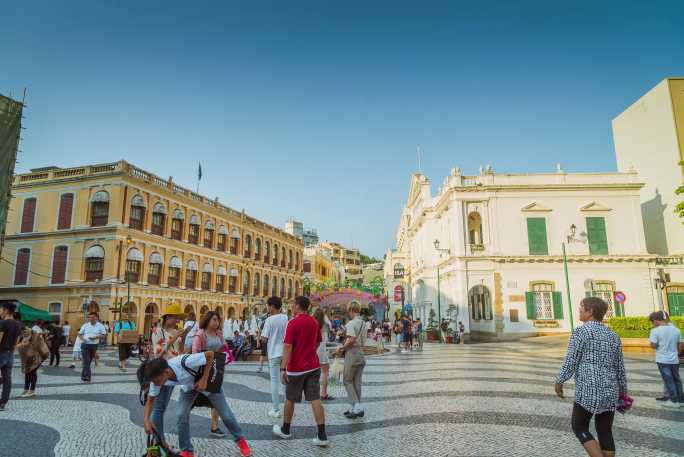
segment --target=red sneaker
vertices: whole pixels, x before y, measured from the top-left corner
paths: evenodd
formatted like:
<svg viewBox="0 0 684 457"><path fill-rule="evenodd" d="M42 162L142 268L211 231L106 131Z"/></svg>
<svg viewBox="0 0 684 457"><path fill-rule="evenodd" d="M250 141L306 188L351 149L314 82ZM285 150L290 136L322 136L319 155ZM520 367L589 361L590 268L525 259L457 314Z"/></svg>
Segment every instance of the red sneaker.
<svg viewBox="0 0 684 457"><path fill-rule="evenodd" d="M249 457L252 455L251 450L245 438L240 438L237 442L238 447L240 448L241 454L244 457Z"/></svg>
<svg viewBox="0 0 684 457"><path fill-rule="evenodd" d="M180 457L194 457L194 453L190 451L184 451L180 452Z"/></svg>

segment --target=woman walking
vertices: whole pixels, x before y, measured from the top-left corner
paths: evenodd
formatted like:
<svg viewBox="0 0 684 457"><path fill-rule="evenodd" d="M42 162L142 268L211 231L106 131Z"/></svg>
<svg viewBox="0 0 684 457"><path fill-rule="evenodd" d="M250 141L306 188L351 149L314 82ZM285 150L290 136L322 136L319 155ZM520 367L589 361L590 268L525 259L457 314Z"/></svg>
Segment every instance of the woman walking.
<svg viewBox="0 0 684 457"><path fill-rule="evenodd" d="M322 341L318 344L317 353L322 371L321 378L321 401L330 401L336 398L328 394L328 383L330 367L330 363L326 344L328 340L331 329L331 323L323 309L319 307L314 313L314 317L318 324L322 337Z"/></svg>
<svg viewBox="0 0 684 457"><path fill-rule="evenodd" d="M46 348L40 346L45 345L42 334L36 333L25 327L20 341L16 347L21 359L22 369L25 375L25 385L24 392L17 397L21 398L34 397L37 383L38 376L37 371L45 358L41 351L45 351Z"/></svg>
<svg viewBox="0 0 684 457"><path fill-rule="evenodd" d="M620 338L603 324L602 320L608 308L604 301L595 297L582 299L579 310L580 319L584 324L576 329L571 336L565 360L556 380L555 391L560 398L564 398L563 383L575 376L575 397L571 421L573 431L590 457L611 457L615 455L615 447L612 431L614 415L621 395L627 393L627 384ZM589 431L589 422L594 415L598 442Z"/></svg>
<svg viewBox="0 0 684 457"><path fill-rule="evenodd" d="M343 414L349 419L353 419L364 416L364 411L361 402L362 377L365 364L365 357L363 351L366 342L367 334L367 325L361 317L360 312L361 308L358 302L352 301L347 309L352 318L346 325L346 339L343 345L338 351L339 355L344 354L344 367L343 380L348 396L350 403L350 409Z"/></svg>
<svg viewBox="0 0 684 457"><path fill-rule="evenodd" d="M208 351L221 352L225 352L225 348L226 344L221 329L221 319L217 312L210 311L205 314L200 322L199 327L192 342L192 353L199 353ZM218 424L219 416L217 409L211 408L211 424L210 435L217 437L226 437L225 433L220 429Z"/></svg>

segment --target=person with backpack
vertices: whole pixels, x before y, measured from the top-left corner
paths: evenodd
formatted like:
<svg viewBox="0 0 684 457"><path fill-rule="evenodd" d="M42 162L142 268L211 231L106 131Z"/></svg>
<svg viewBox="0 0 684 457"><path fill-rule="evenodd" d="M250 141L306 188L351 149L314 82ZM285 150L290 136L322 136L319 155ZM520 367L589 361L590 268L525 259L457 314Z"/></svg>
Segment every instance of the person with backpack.
<svg viewBox="0 0 684 457"><path fill-rule="evenodd" d="M119 366L121 371L123 372L127 371L126 366L126 360L130 358L133 344L131 343L121 343L122 331L131 331L136 329L135 323L131 321L128 316L125 320L121 320L115 323L114 327L114 331L118 336L118 346Z"/></svg>
<svg viewBox="0 0 684 457"><path fill-rule="evenodd" d="M161 358L151 360L145 364L143 371L143 379L150 382L148 396L144 411L144 429L149 435L159 431L151 419L151 415L162 387L180 386L180 394L178 398L177 418L180 453L181 457L193 457L194 453L191 440L190 423L190 413L197 397L200 393L205 396L214 408L218 410L221 418L233 437L243 457L248 457L253 455L240 426L226 401L222 385L222 375L219 384L214 387L218 392L209 392L209 374L215 371L209 368L215 366L215 353L211 351L201 353L181 355L168 360Z"/></svg>
<svg viewBox="0 0 684 457"><path fill-rule="evenodd" d="M186 331L179 331L177 328L178 322L185 317L178 304L172 304L167 307L167 311L162 317L162 325L155 328L152 332L151 342L152 348L150 355L151 359L163 359L168 360L178 356L183 353L184 346L184 342ZM164 427L163 416L172 394L174 385L162 385L159 390L155 404L155 406L151 412L151 419L162 440L164 437Z"/></svg>

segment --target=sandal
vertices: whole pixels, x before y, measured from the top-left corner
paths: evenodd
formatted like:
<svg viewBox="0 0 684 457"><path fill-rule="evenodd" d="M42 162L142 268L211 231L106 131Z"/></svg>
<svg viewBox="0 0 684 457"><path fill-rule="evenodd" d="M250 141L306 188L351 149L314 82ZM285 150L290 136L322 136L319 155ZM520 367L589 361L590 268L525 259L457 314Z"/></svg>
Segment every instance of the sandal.
<svg viewBox="0 0 684 457"><path fill-rule="evenodd" d="M324 401L331 401L336 399L335 397L328 394L329 395L321 396L321 400Z"/></svg>

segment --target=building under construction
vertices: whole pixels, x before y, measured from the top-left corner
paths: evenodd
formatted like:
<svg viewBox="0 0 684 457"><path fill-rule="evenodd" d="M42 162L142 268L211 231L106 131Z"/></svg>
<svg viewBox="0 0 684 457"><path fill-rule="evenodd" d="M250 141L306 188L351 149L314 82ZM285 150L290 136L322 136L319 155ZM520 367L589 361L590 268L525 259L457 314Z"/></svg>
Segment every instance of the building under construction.
<svg viewBox="0 0 684 457"><path fill-rule="evenodd" d="M11 196L11 187L20 135L23 106L23 103L4 96L0 95L0 255L2 255L9 204Z"/></svg>

